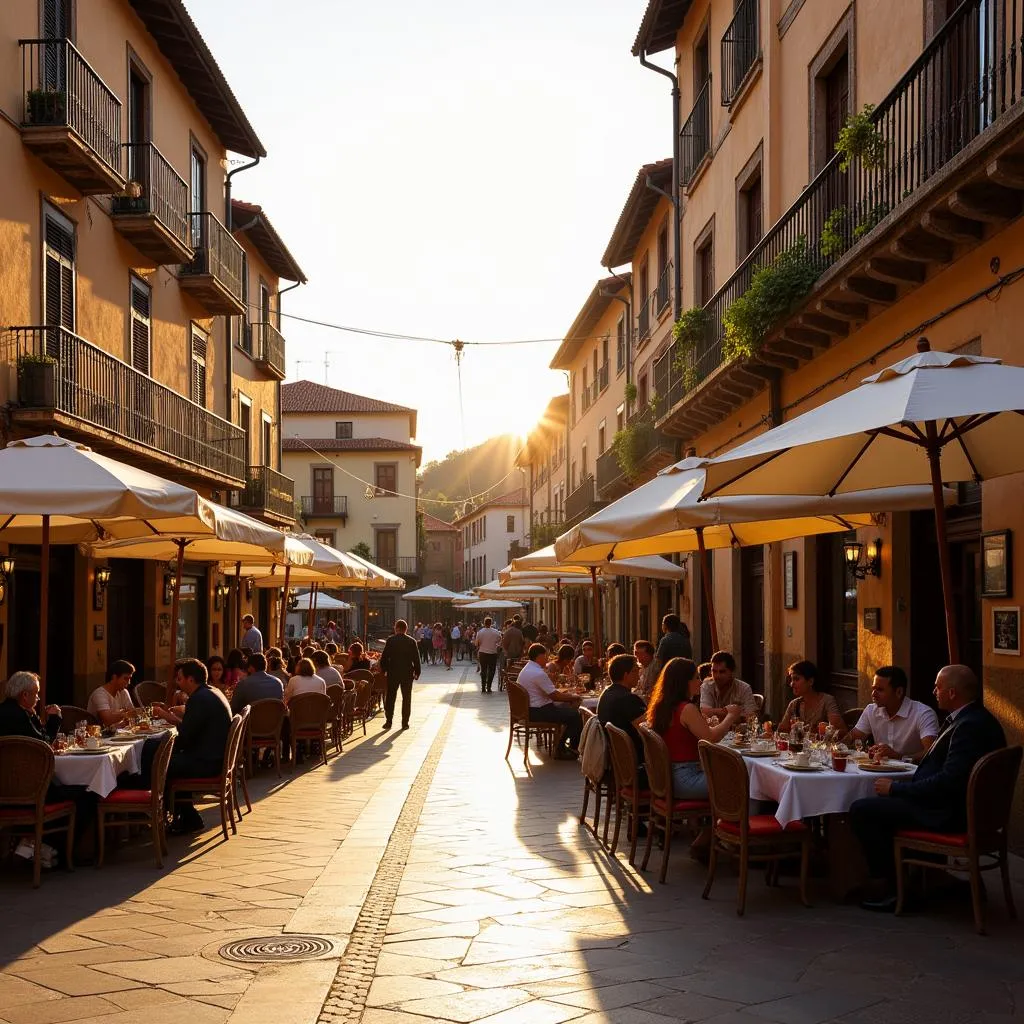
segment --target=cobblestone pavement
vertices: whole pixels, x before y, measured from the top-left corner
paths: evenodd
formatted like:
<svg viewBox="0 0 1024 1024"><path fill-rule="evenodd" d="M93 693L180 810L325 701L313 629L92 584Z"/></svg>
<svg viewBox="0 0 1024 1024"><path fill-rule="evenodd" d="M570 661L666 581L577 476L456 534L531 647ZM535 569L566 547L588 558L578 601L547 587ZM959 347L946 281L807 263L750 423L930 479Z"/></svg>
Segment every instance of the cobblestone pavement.
<svg viewBox="0 0 1024 1024"><path fill-rule="evenodd" d="M262 771L254 788L259 802L228 843L212 828L194 840L172 839L171 864L158 873L143 842L116 849L103 869L48 873L37 892L19 867L0 869L0 1024L82 1021L211 1024L218 1022L410 1024L485 1021L489 1024L662 1024L673 1021L887 1024L891 1022L997 1022L1024 1018L1024 927L1008 923L996 886L991 889L989 937L976 937L965 902L949 897L907 918L880 917L833 902L819 882L812 910L800 906L792 878L773 890L752 876L746 917L735 915L735 876L723 868L709 902L700 900L704 872L678 844L665 886L608 854L577 822L583 784L576 765L532 756L533 776L524 773L521 750L504 763L508 708L503 694L480 695L473 671L457 664L451 673L431 668L415 691L412 730L381 733L379 717L326 768L308 768L282 780ZM304 935L328 939L334 948L319 960L242 966L216 953L229 940Z"/></svg>

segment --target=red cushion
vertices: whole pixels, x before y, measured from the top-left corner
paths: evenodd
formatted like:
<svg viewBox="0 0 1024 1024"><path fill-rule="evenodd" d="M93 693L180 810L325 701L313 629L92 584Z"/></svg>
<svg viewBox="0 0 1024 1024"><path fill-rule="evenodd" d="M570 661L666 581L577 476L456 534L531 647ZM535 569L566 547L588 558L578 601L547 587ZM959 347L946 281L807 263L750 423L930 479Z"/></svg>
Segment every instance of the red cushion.
<svg viewBox="0 0 1024 1024"><path fill-rule="evenodd" d="M710 813L710 805L707 801L691 800L674 800L672 806L673 813L680 813L690 811L694 811ZM652 804L653 809L657 812L664 813L666 805L664 800L659 799L655 799Z"/></svg>
<svg viewBox="0 0 1024 1024"><path fill-rule="evenodd" d="M806 825L800 820L789 822L784 829L773 815L750 815L749 820L749 834L755 836L765 836L785 833L796 833L806 831ZM719 820L716 827L722 831L735 835L740 835L740 823Z"/></svg>
<svg viewBox="0 0 1024 1024"><path fill-rule="evenodd" d="M170 786L175 789L181 789L190 788L194 789L209 788L219 788L222 784L222 776L217 776L213 777L187 778L173 779Z"/></svg>
<svg viewBox="0 0 1024 1024"><path fill-rule="evenodd" d="M137 804L150 803L152 800L152 790L115 789L102 800L103 803L114 803Z"/></svg>
<svg viewBox="0 0 1024 1024"><path fill-rule="evenodd" d="M968 847L968 833L944 833L921 830L899 830L896 834L897 838L920 842L964 848Z"/></svg>
<svg viewBox="0 0 1024 1024"><path fill-rule="evenodd" d="M642 801L649 801L651 796L651 791L648 789L643 789L638 792L637 797ZM632 797L633 793L633 787L620 787L620 795L624 797Z"/></svg>
<svg viewBox="0 0 1024 1024"><path fill-rule="evenodd" d="M26 806L24 807L19 807L0 809L0 820L17 818L34 813L34 806ZM62 813L67 813L73 810L75 805L72 801L64 801L44 805L43 811L46 815Z"/></svg>
<svg viewBox="0 0 1024 1024"><path fill-rule="evenodd" d="M293 738L302 738L321 739L323 732L318 726L314 728L306 728L295 730L293 732Z"/></svg>

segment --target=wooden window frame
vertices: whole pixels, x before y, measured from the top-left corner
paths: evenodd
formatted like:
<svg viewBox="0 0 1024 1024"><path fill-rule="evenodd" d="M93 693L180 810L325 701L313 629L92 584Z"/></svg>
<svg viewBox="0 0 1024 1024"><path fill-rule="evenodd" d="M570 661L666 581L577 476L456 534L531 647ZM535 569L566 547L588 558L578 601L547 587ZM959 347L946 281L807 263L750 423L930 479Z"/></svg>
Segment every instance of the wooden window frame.
<svg viewBox="0 0 1024 1024"><path fill-rule="evenodd" d="M763 139L736 178L735 190L736 212L736 267L740 265L764 236L764 228L766 221L764 201L763 145ZM761 203L761 236L751 244L749 237L749 192L755 180L760 181Z"/></svg>
<svg viewBox="0 0 1024 1024"><path fill-rule="evenodd" d="M392 496L397 495L398 481L398 461L390 462L374 462L374 472L375 490L384 496ZM380 483L380 471L383 469L390 469L394 475L394 487L386 487Z"/></svg>
<svg viewBox="0 0 1024 1024"><path fill-rule="evenodd" d="M71 297L72 319L71 333L77 333L78 320L77 269L77 254L78 250L77 223L53 205L44 200L41 205L40 218L40 277L41 285L39 298L40 306L40 324L47 325L46 297L47 287L47 259L49 246L47 239L47 221L52 220L71 235L72 245L72 255L69 262L72 274L72 288Z"/></svg>
<svg viewBox="0 0 1024 1024"><path fill-rule="evenodd" d="M693 244L694 262L694 305L700 307L706 304L713 296L716 290L715 286L717 278L715 263L715 216L713 215L696 237ZM711 295L703 296L703 284L701 272L701 253L710 247L711 266L712 272Z"/></svg>
<svg viewBox="0 0 1024 1024"><path fill-rule="evenodd" d="M353 439L354 435L354 421L335 421L335 440L342 440ZM347 434L341 429L347 426L348 430Z"/></svg>
<svg viewBox="0 0 1024 1024"><path fill-rule="evenodd" d="M133 273L129 273L128 332L128 344L129 364L135 369L152 379L152 363L153 341L152 318L153 288L147 281ZM140 322L145 319L148 335L146 359L146 366L144 370L135 363L135 349L134 326L137 318ZM149 312L148 317L144 318L136 312L134 299L137 290L148 295L149 303ZM190 359L190 375L191 373L191 357Z"/></svg>
<svg viewBox="0 0 1024 1024"><path fill-rule="evenodd" d="M189 355L189 390L190 400L202 408L207 408L206 402L207 394L209 390L207 372L209 366L208 359L210 338L209 333L205 331L194 322L190 322L188 335ZM197 360L203 366L204 392L201 401L196 401L195 380L194 374ZM197 351L196 341L197 339L203 342L203 351L200 355Z"/></svg>
<svg viewBox="0 0 1024 1024"><path fill-rule="evenodd" d="M856 91L856 4L851 4L839 20L811 62L808 69L809 109L808 158L809 178L814 178L835 154L827 152L826 127L826 79L845 54L847 58L848 92L849 111L857 110Z"/></svg>

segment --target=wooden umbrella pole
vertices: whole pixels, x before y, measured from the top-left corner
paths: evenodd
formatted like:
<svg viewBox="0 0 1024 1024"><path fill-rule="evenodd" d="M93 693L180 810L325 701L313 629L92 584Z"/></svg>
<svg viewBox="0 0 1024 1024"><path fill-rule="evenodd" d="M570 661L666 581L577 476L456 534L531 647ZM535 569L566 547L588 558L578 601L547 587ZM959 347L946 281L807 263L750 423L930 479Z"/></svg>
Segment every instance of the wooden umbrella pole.
<svg viewBox="0 0 1024 1024"><path fill-rule="evenodd" d="M175 664L177 657L177 640L180 605L180 591L183 571L184 551L186 543L184 539L176 541L177 549L175 579L172 598L171 621L171 655L168 682L166 692L166 702L169 706L173 699L176 675Z"/></svg>
<svg viewBox="0 0 1024 1024"><path fill-rule="evenodd" d="M556 578L556 627L557 639L560 641L563 635L562 597L561 592L561 578Z"/></svg>
<svg viewBox="0 0 1024 1024"><path fill-rule="evenodd" d="M231 646L237 648L240 640L241 609L242 605L241 588L241 562L237 561L235 568L235 586L236 606L233 627L233 637L234 641Z"/></svg>
<svg viewBox="0 0 1024 1024"><path fill-rule="evenodd" d="M940 571L943 596L949 658L949 664L959 664L959 650L955 602L948 539L948 533L941 472L941 451L938 441L935 421L926 421L925 430L928 445L927 452L930 467Z"/></svg>
<svg viewBox="0 0 1024 1024"><path fill-rule="evenodd" d="M286 619L289 590L290 564L286 564L283 589L280 602L280 640L283 653L287 642L286 637Z"/></svg>
<svg viewBox="0 0 1024 1024"><path fill-rule="evenodd" d="M364 648L368 649L369 606L368 597L368 592L369 588L364 586L363 591L363 607L364 629L364 635L363 640L364 644Z"/></svg>
<svg viewBox="0 0 1024 1024"><path fill-rule="evenodd" d="M696 532L701 569L701 583L706 613L708 617L713 651L719 651L717 626L710 574L710 565L703 534L703 527L696 527Z"/></svg>
<svg viewBox="0 0 1024 1024"><path fill-rule="evenodd" d="M318 583L313 598L313 630L311 634L311 638L315 637L317 621L318 599L320 595L320 587Z"/></svg>
<svg viewBox="0 0 1024 1024"><path fill-rule="evenodd" d="M42 518L42 529L40 563L41 576L38 668L40 683L40 697L41 719L45 722L47 664L48 658L48 627L50 536L50 516L45 514Z"/></svg>
<svg viewBox="0 0 1024 1024"><path fill-rule="evenodd" d="M603 649L600 606L600 596L597 581L597 571L595 566L590 568L592 586L594 615L595 619L594 624L594 629L596 646L595 655L599 660L602 656Z"/></svg>
<svg viewBox="0 0 1024 1024"><path fill-rule="evenodd" d="M314 600L318 584L313 581L308 597L307 624L307 636L312 640L313 630Z"/></svg>

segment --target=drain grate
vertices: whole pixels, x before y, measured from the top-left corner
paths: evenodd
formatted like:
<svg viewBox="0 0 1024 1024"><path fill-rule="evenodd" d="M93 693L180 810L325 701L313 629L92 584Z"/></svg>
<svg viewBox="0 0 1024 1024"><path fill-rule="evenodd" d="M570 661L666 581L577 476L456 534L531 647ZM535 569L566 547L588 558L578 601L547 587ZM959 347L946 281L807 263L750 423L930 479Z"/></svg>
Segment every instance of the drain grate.
<svg viewBox="0 0 1024 1024"><path fill-rule="evenodd" d="M248 963L259 963L315 959L334 952L335 946L331 941L316 936L302 935L277 935L235 941L222 946L218 951L220 957L230 961Z"/></svg>

